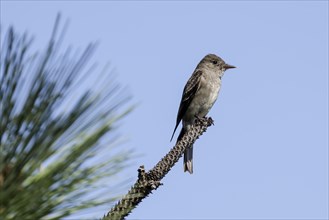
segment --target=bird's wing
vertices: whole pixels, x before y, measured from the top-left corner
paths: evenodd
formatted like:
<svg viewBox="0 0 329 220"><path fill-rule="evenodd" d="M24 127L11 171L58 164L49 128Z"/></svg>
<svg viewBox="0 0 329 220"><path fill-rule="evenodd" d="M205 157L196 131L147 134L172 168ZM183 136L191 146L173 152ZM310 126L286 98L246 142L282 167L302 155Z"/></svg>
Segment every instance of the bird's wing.
<svg viewBox="0 0 329 220"><path fill-rule="evenodd" d="M171 141L177 128L179 124L186 112L186 111L188 108L196 93L200 87L201 78L202 72L201 70L196 70L192 75L188 81L184 89L181 100L180 105L177 116L176 125L171 138Z"/></svg>

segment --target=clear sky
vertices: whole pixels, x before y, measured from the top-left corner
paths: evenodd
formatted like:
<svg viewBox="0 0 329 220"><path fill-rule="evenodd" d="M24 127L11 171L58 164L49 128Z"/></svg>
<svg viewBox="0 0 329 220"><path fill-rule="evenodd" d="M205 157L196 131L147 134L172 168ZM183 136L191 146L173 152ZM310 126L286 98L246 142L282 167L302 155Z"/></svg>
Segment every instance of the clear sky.
<svg viewBox="0 0 329 220"><path fill-rule="evenodd" d="M34 46L43 47L49 38L57 12L62 12L63 18L71 20L64 42L81 48L91 41L99 40L100 44L93 59L102 65L108 61L115 67L119 82L127 86L138 106L124 121L120 131L129 138L129 142L121 147L134 148L140 156L126 172L134 183L138 166L144 164L148 170L174 145L169 142L174 126L183 88L198 62L208 53L214 53L238 68L227 71L224 77L219 98L209 114L216 122L196 143L194 150L194 175L183 173L182 161L166 176L161 187L136 208L127 219L328 219L328 1L272 1L268 2L254 1L170 1L166 2L134 1L113 2L101 1L1 1L1 31L12 24L20 31L27 31L36 37ZM106 207L94 216L100 217L111 208Z"/></svg>

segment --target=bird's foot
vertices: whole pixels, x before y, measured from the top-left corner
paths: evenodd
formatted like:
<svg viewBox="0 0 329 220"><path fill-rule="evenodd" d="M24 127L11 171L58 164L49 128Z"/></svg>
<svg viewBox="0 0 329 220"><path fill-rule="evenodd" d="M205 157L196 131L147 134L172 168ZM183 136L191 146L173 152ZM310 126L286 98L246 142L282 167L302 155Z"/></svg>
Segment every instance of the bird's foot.
<svg viewBox="0 0 329 220"><path fill-rule="evenodd" d="M214 125L214 120L210 117L201 117L197 115L195 115L196 120L197 124L198 122L204 124L208 124L208 126L213 125Z"/></svg>
<svg viewBox="0 0 329 220"><path fill-rule="evenodd" d="M197 115L195 115L196 120L197 120L201 121L205 119L205 117L201 117Z"/></svg>
<svg viewBox="0 0 329 220"><path fill-rule="evenodd" d="M210 117L208 118L207 119L208 125L214 125L214 120Z"/></svg>

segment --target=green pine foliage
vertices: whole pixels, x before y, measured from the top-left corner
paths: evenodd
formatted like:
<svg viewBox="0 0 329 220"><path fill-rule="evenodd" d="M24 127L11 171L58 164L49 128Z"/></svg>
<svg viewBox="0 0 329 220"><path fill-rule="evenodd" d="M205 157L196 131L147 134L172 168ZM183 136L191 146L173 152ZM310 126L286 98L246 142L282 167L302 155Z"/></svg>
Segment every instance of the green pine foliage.
<svg viewBox="0 0 329 220"><path fill-rule="evenodd" d="M113 184L121 185L126 182L119 182L113 177L124 169L130 161L133 153L129 150L120 150L117 146L121 136L116 131L120 121L132 108L128 106L130 98L116 82L111 74L104 72L101 80L96 80L97 84L91 85L88 81L94 73L94 69L87 64L95 48L95 44L88 45L83 52L78 53L69 49L63 51L60 47L63 31L58 31L60 22L58 17L50 40L44 51L32 53L31 48L32 39L26 34L18 34L11 26L5 34L1 33L0 88L0 219L61 219L82 210L90 210L103 204L115 201L118 196L114 186L111 191L101 190L100 185L107 186Z"/></svg>

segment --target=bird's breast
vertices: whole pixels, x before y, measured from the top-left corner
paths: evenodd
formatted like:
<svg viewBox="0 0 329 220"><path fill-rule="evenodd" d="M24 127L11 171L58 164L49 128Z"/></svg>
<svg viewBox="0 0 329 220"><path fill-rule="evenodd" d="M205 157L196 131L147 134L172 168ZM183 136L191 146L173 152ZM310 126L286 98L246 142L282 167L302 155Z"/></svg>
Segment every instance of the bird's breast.
<svg viewBox="0 0 329 220"><path fill-rule="evenodd" d="M200 89L200 93L199 95L201 100L200 110L200 114L202 114L202 117L206 115L209 111L217 99L221 85L219 77L215 79L207 80Z"/></svg>
<svg viewBox="0 0 329 220"><path fill-rule="evenodd" d="M208 78L202 77L202 79L200 87L196 93L188 108L184 117L185 122L186 121L190 121L190 122L194 121L195 115L202 117L206 116L213 105L217 99L219 91L221 86L221 82L219 78L217 77L212 77Z"/></svg>

